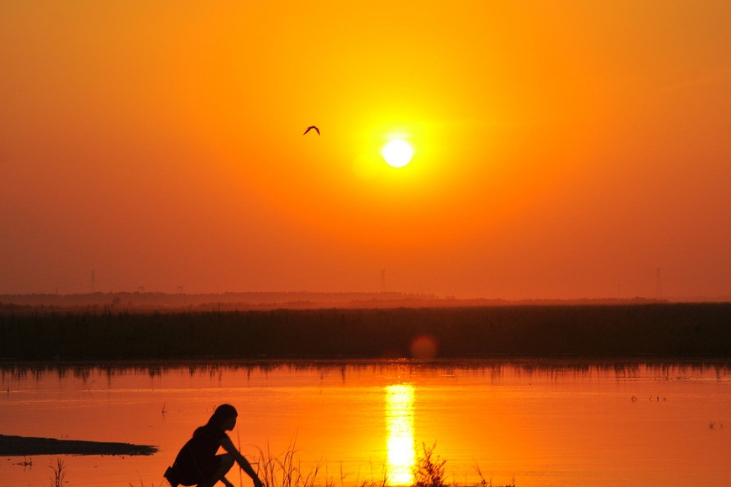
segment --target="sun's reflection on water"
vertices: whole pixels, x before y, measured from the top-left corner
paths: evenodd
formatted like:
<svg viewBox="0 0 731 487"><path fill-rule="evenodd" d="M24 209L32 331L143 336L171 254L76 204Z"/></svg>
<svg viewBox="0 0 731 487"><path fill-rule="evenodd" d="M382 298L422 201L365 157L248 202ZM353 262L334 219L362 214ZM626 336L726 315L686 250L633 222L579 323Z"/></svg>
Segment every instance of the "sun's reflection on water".
<svg viewBox="0 0 731 487"><path fill-rule="evenodd" d="M409 383L386 386L386 416L388 437L387 442L387 464L389 481L389 485L411 485L413 481L413 469L415 462L414 433L414 386Z"/></svg>

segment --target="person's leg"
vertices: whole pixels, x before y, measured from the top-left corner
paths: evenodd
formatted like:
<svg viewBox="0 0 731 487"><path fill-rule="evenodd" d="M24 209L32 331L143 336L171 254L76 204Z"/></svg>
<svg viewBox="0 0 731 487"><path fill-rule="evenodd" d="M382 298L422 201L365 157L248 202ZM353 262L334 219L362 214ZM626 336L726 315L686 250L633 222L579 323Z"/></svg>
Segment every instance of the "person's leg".
<svg viewBox="0 0 731 487"><path fill-rule="evenodd" d="M222 481L227 487L234 487L225 477L226 473L231 469L235 462L233 457L229 454L220 455L221 460L219 469L214 473L210 479L204 482L200 483L197 487L213 487L218 481Z"/></svg>

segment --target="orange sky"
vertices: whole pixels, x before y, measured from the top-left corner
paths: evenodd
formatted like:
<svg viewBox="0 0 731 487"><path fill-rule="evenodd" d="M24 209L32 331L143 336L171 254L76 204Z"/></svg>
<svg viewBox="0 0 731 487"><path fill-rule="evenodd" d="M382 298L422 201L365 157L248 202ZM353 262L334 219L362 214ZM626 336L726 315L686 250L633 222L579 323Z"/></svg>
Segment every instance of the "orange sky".
<svg viewBox="0 0 731 487"><path fill-rule="evenodd" d="M387 290L489 298L656 297L656 270L660 267L662 297L731 296L731 2L658 0L490 2L344 1L48 1L1 1L0 7L0 293L89 292L93 270L96 291L144 290L167 292L266 291L379 291L384 267ZM387 167L378 152L390 137L408 139L416 154L405 168ZM301 133L311 124L319 125L323 135Z"/></svg>

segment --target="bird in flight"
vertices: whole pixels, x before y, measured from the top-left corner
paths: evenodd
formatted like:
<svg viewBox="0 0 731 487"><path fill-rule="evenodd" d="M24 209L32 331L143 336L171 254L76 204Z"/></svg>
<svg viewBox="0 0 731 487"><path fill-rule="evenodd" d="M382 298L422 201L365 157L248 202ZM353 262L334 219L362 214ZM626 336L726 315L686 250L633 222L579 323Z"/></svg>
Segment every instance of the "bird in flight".
<svg viewBox="0 0 731 487"><path fill-rule="evenodd" d="M316 134L320 135L320 131L319 131L318 127L314 126L309 126L303 134L304 135L305 135L312 129L313 129L318 133Z"/></svg>

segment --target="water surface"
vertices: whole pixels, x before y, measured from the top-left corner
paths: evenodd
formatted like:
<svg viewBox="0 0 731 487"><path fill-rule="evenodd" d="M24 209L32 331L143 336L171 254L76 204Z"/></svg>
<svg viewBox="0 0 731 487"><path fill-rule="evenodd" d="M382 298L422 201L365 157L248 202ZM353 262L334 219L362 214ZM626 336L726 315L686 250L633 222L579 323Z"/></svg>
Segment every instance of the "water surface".
<svg viewBox="0 0 731 487"><path fill-rule="evenodd" d="M48 465L60 458L65 462L68 486L166 486L161 474L196 427L206 422L215 407L227 401L239 409L239 422L231 437L249 459L256 462L263 452L275 456L294 449L306 473L319 466L319 482L347 486L386 479L393 485L411 483L413 464L428 446L445 462L448 482L473 486L483 479L496 485L539 486L686 485L731 485L731 368L725 363L652 363L469 361L421 364L405 361L146 364L100 367L5 367L0 370L0 434L157 445L160 451L151 457L76 456L0 457L0 486L47 486L52 472ZM228 475L238 485L239 471ZM245 475L241 485L252 485Z"/></svg>

